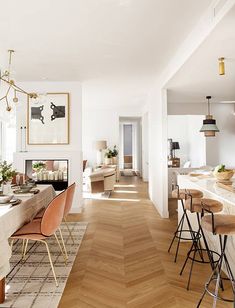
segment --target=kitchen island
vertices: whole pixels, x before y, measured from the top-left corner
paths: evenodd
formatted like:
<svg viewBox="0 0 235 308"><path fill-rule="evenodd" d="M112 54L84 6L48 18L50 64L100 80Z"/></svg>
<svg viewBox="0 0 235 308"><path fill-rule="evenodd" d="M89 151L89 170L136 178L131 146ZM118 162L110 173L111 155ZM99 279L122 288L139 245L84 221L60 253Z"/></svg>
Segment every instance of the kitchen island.
<svg viewBox="0 0 235 308"><path fill-rule="evenodd" d="M203 176L193 177L189 175L178 175L178 184L181 189L197 189L203 192L205 198L209 198L217 200L223 203L223 209L221 213L226 214L235 215L235 191L233 192L220 187L217 185L215 177L211 176ZM235 236L228 236L227 248L226 253L231 267L234 274L235 274ZM220 253L219 235L214 235L206 231L205 230L205 234L210 248ZM189 213L189 218L191 222L193 228L196 232L198 228L196 220L196 213ZM182 214L182 208L179 202L178 211L178 219L180 219ZM232 180L235 182L235 179Z"/></svg>

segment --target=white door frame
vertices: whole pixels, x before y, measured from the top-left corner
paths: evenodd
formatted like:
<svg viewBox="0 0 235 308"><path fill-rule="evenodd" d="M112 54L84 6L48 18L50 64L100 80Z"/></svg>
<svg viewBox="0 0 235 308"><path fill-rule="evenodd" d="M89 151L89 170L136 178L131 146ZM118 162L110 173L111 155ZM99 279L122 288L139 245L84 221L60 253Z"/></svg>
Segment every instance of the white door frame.
<svg viewBox="0 0 235 308"><path fill-rule="evenodd" d="M119 169L124 169L124 149L123 144L124 140L123 135L124 137L124 126L122 122L120 122L119 125Z"/></svg>
<svg viewBox="0 0 235 308"><path fill-rule="evenodd" d="M139 125L138 121L132 120L134 121L129 120L131 121L124 121L120 122L119 127L119 154L120 152L119 161L119 167L120 169L124 169L124 149L123 145L124 141L124 125L132 125L132 168L133 170L141 172L142 171L138 169L142 169L141 166L141 154L139 149L141 140L141 130L138 125Z"/></svg>

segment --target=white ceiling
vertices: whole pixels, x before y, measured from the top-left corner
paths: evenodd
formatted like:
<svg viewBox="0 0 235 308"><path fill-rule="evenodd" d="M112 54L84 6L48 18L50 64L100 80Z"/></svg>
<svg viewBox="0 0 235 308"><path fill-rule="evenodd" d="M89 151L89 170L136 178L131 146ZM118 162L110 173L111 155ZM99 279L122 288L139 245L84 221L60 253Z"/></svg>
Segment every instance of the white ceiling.
<svg viewBox="0 0 235 308"><path fill-rule="evenodd" d="M12 48L17 51L13 60L17 80L24 81L49 80L72 80L85 81L93 79L119 79L137 77L151 80L155 76L161 72L177 48L196 23L203 12L210 4L212 0L92 0L42 0L38 1L26 0L16 0L6 1L0 0L1 13L0 26L0 60L2 69L7 62L7 49Z"/></svg>
<svg viewBox="0 0 235 308"><path fill-rule="evenodd" d="M223 19L216 27L206 40L171 80L168 85L169 91L168 101L171 103L190 103L205 102L205 95L212 95L212 102L229 101L235 101L235 6ZM218 74L218 57L225 57L225 67L226 73L223 77Z"/></svg>

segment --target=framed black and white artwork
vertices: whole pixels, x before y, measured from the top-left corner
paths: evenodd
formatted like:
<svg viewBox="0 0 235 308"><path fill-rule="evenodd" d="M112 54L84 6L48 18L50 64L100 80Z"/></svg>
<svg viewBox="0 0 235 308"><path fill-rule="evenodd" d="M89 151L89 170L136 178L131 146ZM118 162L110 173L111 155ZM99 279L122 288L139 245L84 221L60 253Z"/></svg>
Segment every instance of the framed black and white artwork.
<svg viewBox="0 0 235 308"><path fill-rule="evenodd" d="M38 100L28 98L28 109L27 116L28 120L27 131L28 132L27 136L28 144L31 145L53 145L69 144L69 93L48 93L43 100L38 99Z"/></svg>

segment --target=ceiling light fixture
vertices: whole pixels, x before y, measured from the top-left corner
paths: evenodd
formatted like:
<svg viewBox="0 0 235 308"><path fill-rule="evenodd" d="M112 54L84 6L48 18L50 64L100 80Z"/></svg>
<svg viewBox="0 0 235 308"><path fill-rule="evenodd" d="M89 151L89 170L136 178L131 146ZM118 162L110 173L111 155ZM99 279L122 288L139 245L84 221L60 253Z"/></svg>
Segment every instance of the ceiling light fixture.
<svg viewBox="0 0 235 308"><path fill-rule="evenodd" d="M216 125L216 121L210 113L210 102L211 96L206 96L208 107L208 113L205 120L203 120L203 125L200 131L201 132L203 132L205 137L213 137L215 136L215 132L219 132L219 130L217 126Z"/></svg>
<svg viewBox="0 0 235 308"><path fill-rule="evenodd" d="M15 51L11 49L12 50L8 50L9 54L9 58L8 69L4 71L4 72L2 75L0 71L0 80L4 82L7 86L6 92L5 95L0 98L0 102L3 101L5 101L6 105L6 109L7 111L11 111L12 109L12 107L10 103L10 97L12 97L12 91L13 93L13 102L16 103L19 101L17 94L20 93L24 94L28 96L32 99L36 99L38 97L37 93L30 93L24 90L20 87L16 85L14 80L11 77L11 72L12 56Z"/></svg>
<svg viewBox="0 0 235 308"><path fill-rule="evenodd" d="M223 57L221 57L218 59L219 63L219 75L225 75L225 61L224 63L225 58Z"/></svg>

